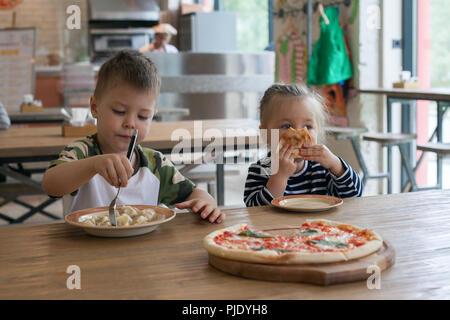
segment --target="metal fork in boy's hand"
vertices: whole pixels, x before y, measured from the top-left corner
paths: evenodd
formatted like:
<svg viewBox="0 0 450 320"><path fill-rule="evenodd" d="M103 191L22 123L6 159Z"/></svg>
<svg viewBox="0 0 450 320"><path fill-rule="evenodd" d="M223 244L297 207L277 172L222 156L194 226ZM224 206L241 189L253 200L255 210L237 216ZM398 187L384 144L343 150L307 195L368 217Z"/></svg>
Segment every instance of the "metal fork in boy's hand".
<svg viewBox="0 0 450 320"><path fill-rule="evenodd" d="M119 187L116 195L109 205L109 215L110 221L112 226L117 226L116 215L115 216L116 202L120 191L121 185L119 180ZM133 151L135 147L137 139L138 131L136 128L131 139L127 153L127 157L131 163L131 160L133 155Z"/></svg>

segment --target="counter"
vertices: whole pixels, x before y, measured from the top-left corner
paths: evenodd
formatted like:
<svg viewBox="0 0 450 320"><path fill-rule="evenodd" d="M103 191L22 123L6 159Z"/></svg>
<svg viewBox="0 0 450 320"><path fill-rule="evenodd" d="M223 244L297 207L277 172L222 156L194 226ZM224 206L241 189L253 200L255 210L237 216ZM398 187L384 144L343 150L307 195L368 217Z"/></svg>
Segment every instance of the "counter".
<svg viewBox="0 0 450 320"><path fill-rule="evenodd" d="M274 81L274 64L275 60L273 52L249 53L199 53L181 52L177 54L155 53L145 53L156 65L160 74L162 83L159 108L178 108L189 109L189 115L183 119L249 118L258 119L258 113L259 101L263 93ZM53 107L62 106L64 102L60 81L62 72L62 66L36 67L37 80L36 85L36 99L42 100L46 107ZM94 65L94 72L98 72L100 65ZM180 115L175 117L167 120L179 120Z"/></svg>

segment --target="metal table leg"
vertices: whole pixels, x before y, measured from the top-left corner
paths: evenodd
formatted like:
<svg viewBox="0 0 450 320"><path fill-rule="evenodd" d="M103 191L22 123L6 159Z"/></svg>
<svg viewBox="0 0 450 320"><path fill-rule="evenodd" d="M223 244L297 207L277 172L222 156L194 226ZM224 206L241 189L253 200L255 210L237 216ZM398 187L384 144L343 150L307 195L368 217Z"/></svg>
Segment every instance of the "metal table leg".
<svg viewBox="0 0 450 320"><path fill-rule="evenodd" d="M439 101L437 101L437 141L439 142L443 142L443 124L445 112L447 111L447 105L445 105L445 102ZM442 183L443 165L442 157L437 156L437 180L439 186Z"/></svg>
<svg viewBox="0 0 450 320"><path fill-rule="evenodd" d="M411 185L411 189L412 191L416 191L417 189L417 185L415 179L415 175L414 170L413 170L409 161L408 154L408 144L402 143L398 145L400 151L402 164L404 169L405 169L408 179L408 181Z"/></svg>
<svg viewBox="0 0 450 320"><path fill-rule="evenodd" d="M390 173L391 177L388 181L388 194L392 193L392 147L388 145L387 150L387 160L388 172ZM392 132L392 100L388 95L387 97L387 132L390 133Z"/></svg>
<svg viewBox="0 0 450 320"><path fill-rule="evenodd" d="M224 204L224 165L222 160L221 163L216 163L216 184L217 202L219 206L223 206Z"/></svg>

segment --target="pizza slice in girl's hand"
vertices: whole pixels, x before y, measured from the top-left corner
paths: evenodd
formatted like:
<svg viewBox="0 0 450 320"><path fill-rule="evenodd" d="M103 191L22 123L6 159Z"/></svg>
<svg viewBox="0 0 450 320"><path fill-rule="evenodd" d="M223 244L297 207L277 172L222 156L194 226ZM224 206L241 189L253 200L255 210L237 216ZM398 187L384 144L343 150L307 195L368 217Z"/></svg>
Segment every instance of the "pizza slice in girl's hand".
<svg viewBox="0 0 450 320"><path fill-rule="evenodd" d="M291 127L285 131L281 136L280 142L278 148L278 152L284 145L288 144L294 147L293 154L295 158L303 158L300 154L300 149L305 145L309 145L313 143L313 141L306 127L299 129L295 129Z"/></svg>

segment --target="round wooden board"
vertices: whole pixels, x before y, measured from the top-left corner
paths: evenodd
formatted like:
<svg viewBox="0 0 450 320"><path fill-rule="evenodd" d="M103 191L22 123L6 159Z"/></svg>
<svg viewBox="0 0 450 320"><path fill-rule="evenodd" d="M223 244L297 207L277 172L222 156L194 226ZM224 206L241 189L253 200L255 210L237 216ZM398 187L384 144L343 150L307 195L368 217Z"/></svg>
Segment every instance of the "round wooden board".
<svg viewBox="0 0 450 320"><path fill-rule="evenodd" d="M368 256L346 262L317 264L287 265L274 265L244 262L226 259L209 254L209 263L216 268L227 273L246 278L261 280L288 282L299 282L323 285L327 285L357 281L366 280L374 273L372 269L369 273L367 268L376 264L382 271L392 266L395 261L395 250L388 242L384 241L382 247L376 252Z"/></svg>

